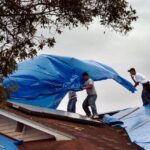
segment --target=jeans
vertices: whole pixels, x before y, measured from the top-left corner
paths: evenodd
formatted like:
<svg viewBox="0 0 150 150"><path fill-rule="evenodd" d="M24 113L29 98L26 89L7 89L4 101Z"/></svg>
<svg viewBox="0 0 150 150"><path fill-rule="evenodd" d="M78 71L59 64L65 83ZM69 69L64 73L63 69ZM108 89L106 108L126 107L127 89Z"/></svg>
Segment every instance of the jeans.
<svg viewBox="0 0 150 150"><path fill-rule="evenodd" d="M91 114L90 110L89 109L90 106L93 114L93 115L97 115L97 110L95 102L96 102L97 96L98 95L88 95L84 101L82 106L87 116L90 116Z"/></svg>
<svg viewBox="0 0 150 150"><path fill-rule="evenodd" d="M142 97L143 105L145 105L150 104L150 83L149 82L143 85Z"/></svg>
<svg viewBox="0 0 150 150"><path fill-rule="evenodd" d="M67 111L70 112L75 113L76 111L76 106L77 98L75 97L71 99L69 99L69 100L67 108Z"/></svg>

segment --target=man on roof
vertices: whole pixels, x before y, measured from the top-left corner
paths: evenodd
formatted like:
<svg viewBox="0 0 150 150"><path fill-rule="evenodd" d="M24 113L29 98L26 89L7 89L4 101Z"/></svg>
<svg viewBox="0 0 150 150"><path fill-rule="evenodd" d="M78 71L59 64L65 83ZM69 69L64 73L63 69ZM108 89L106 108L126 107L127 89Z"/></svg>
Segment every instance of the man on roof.
<svg viewBox="0 0 150 150"><path fill-rule="evenodd" d="M132 79L135 84L134 86L137 87L140 83L143 87L142 94L141 98L142 96L143 105L145 105L150 104L150 83L143 74L139 73L138 74L135 68L132 68L127 71L130 73Z"/></svg>
<svg viewBox="0 0 150 150"><path fill-rule="evenodd" d="M77 95L75 91L69 91L68 94L69 99L67 107L67 111L69 112L76 113L76 105L77 99Z"/></svg>
<svg viewBox="0 0 150 150"><path fill-rule="evenodd" d="M94 82L90 77L87 72L85 72L82 74L84 82L84 86L83 89L85 89L87 93L87 96L85 100L84 101L82 106L87 116L92 117L94 119L98 119L99 117L97 113L96 102L97 97L97 93L94 85ZM91 107L92 113L92 115L89 109L89 107Z"/></svg>

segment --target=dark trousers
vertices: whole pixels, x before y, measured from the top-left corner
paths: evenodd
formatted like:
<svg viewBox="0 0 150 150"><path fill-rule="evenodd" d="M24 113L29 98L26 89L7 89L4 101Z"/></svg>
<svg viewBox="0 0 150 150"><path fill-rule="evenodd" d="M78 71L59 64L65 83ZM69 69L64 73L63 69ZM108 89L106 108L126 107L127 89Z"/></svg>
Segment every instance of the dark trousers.
<svg viewBox="0 0 150 150"><path fill-rule="evenodd" d="M97 96L98 95L88 95L84 101L82 106L87 116L90 116L91 114L90 110L89 109L90 106L93 114L93 115L97 115L97 110L95 102L96 102Z"/></svg>
<svg viewBox="0 0 150 150"><path fill-rule="evenodd" d="M68 112L72 112L75 113L76 111L76 106L77 98L75 97L71 99L70 98L68 103L67 110Z"/></svg>
<svg viewBox="0 0 150 150"><path fill-rule="evenodd" d="M150 104L150 82L148 82L144 84L143 85L142 97L143 105L145 105Z"/></svg>

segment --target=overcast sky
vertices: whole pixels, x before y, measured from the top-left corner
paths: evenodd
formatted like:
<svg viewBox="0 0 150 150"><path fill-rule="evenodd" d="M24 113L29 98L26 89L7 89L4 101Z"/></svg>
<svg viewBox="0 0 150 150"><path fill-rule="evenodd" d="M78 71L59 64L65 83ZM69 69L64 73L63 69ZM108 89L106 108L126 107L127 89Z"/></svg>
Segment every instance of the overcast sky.
<svg viewBox="0 0 150 150"><path fill-rule="evenodd" d="M118 33L112 32L102 26L101 27L96 19L90 26L89 30L83 27L79 27L75 29L71 30L65 29L63 33L56 38L56 43L55 47L51 49L47 49L39 53L50 54L68 56L76 57L82 59L92 59L108 65L112 67L124 77L130 80L130 77L127 71L131 66L137 68L138 72L142 73L146 75L149 80L150 78L150 58L149 60L150 54L150 49L149 51L150 43L150 0L128 0L137 11L139 18L136 23L133 24L134 28L128 35L124 36ZM118 84L111 80L101 81L95 83L98 95L97 103L98 113L104 112L121 109L129 107L134 107L142 105L141 98L140 99L141 91L141 87L138 88L138 92L132 94ZM82 103L86 95L85 92L79 92L78 94L77 113L84 113L82 109ZM65 97L61 104L60 103L59 109L66 110L66 106L68 101L68 97ZM104 35L104 30L106 32Z"/></svg>

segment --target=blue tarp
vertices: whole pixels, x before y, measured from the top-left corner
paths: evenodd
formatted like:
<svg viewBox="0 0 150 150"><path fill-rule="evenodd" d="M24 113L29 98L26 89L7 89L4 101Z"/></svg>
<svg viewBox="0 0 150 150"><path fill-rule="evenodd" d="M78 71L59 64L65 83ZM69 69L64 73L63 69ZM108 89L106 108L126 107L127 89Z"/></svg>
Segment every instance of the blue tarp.
<svg viewBox="0 0 150 150"><path fill-rule="evenodd" d="M11 101L19 102L21 103L56 109L60 102L69 90L74 90L76 91L81 90L82 85L83 87L82 74L84 72L88 72L91 77L94 81L106 80L107 79L112 79L114 80L127 89L132 92L136 90L130 82L123 78L115 71L110 67L106 65L94 61L86 60L80 60L75 58L58 56L46 55L40 55L33 59L27 60L18 64L18 69L4 81L4 85L10 88L16 85L17 91L12 94Z"/></svg>
<svg viewBox="0 0 150 150"><path fill-rule="evenodd" d="M136 143L138 145L146 150L150 150L150 105L149 105L138 108L134 108L128 109L121 111L118 113L112 116L108 115L105 115L103 120L104 120L105 123L122 127L126 130L132 142Z"/></svg>
<svg viewBox="0 0 150 150"><path fill-rule="evenodd" d="M19 143L20 145L20 142L9 138L2 135L0 135L0 150L19 150L17 146Z"/></svg>

